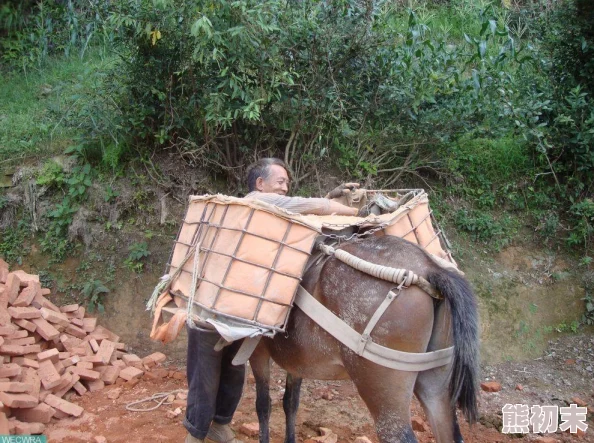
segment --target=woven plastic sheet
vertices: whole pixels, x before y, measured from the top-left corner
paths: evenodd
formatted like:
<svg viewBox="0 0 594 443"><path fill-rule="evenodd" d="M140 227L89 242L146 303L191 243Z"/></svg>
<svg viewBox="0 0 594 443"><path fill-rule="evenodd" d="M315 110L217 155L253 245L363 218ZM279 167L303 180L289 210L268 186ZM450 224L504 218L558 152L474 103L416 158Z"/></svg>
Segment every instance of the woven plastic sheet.
<svg viewBox="0 0 594 443"><path fill-rule="evenodd" d="M189 300L191 293L193 271L197 271L197 284L194 297L195 303L207 311L258 326L278 330L283 330L306 263L319 230L298 222L299 216L295 217L263 204L222 196L192 197L172 255L169 274L174 275L179 268L178 276L171 285L171 293ZM193 246L200 249L200 255L197 264L191 250Z"/></svg>

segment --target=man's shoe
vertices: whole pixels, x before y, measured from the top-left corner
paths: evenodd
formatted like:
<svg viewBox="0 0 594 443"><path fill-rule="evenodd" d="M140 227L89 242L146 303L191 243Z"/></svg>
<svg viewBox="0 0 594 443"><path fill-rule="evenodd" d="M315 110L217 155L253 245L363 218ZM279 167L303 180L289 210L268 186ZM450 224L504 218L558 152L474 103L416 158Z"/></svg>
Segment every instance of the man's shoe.
<svg viewBox="0 0 594 443"><path fill-rule="evenodd" d="M211 441L218 443L242 443L244 442L235 438L235 433L228 424L220 424L213 421L210 427L206 438Z"/></svg>
<svg viewBox="0 0 594 443"><path fill-rule="evenodd" d="M204 443L204 439L199 439L194 437L189 433L188 433L184 442L185 443Z"/></svg>

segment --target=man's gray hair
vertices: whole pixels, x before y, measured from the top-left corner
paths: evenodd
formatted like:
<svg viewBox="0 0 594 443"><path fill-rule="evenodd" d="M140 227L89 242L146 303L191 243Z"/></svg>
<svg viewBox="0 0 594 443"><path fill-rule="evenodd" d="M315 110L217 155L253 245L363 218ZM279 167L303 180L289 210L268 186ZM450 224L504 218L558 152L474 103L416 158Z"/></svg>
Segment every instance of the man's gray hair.
<svg viewBox="0 0 594 443"><path fill-rule="evenodd" d="M251 192L256 191L256 182L259 177L261 177L265 180L269 179L270 173L270 166L277 165L283 167L286 171L287 169L286 165L282 159L271 157L263 158L254 163L248 168L247 177L248 187L248 191Z"/></svg>

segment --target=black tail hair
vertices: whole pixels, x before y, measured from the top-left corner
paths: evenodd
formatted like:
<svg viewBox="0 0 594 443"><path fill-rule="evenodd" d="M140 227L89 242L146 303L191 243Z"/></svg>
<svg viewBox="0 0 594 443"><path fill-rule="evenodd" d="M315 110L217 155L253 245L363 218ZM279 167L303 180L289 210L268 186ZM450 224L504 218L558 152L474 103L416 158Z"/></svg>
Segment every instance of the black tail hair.
<svg viewBox="0 0 594 443"><path fill-rule="evenodd" d="M472 424L477 421L479 416L477 402L477 394L479 375L479 322L476 298L468 282L461 276L454 272L443 269L428 275L428 281L440 291L449 307L451 313L454 345L454 359L451 372L449 389L453 407L457 404L462 411L467 421Z"/></svg>

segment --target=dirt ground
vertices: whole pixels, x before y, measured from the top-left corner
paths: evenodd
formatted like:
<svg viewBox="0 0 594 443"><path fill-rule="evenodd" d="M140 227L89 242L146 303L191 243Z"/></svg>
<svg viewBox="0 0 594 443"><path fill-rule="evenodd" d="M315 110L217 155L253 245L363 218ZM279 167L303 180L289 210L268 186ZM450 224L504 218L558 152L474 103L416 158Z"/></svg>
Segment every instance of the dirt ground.
<svg viewBox="0 0 594 443"><path fill-rule="evenodd" d="M547 351L538 359L522 362L510 362L483 367L482 381L499 381L502 386L501 391L493 393L480 391L480 422L470 427L463 421L462 432L466 442L497 442L538 441L542 436L537 434L507 435L500 432L502 421L501 409L504 404L551 405L565 406L574 402L576 397L589 405L588 429L585 435L579 436L559 432L550 436L561 442L594 442L594 381L592 368L594 364L594 334L564 336L550 342ZM84 407L85 413L79 419L64 419L48 425L45 434L50 442L74 443L94 442L96 436L103 436L108 443L183 442L186 434L182 424L184 400L177 400L175 405L164 405L151 412L131 412L126 410L126 404L158 394L187 389L183 368L178 365L155 371L132 386L126 383L109 387L100 392L88 393L81 398L74 396L71 400ZM338 437L338 442L353 442L358 436L367 436L373 443L377 442L370 416L350 381L324 382L306 379L303 384L301 405L298 415L297 435L300 442L319 435L319 427L330 428ZM273 367L271 436L273 442L282 442L284 437L284 415L282 409L282 398L284 390L284 373L279 367ZM248 375L243 397L232 425L244 442L257 442L257 436L250 436L241 431L241 425L257 422L254 403L255 387L252 376ZM421 443L435 442L427 425L427 430L414 431ZM416 399L411 406L413 416L425 417ZM117 399L109 399L109 393L115 390L122 390ZM137 407L148 407L157 403L149 402ZM178 415L173 412L179 406Z"/></svg>

